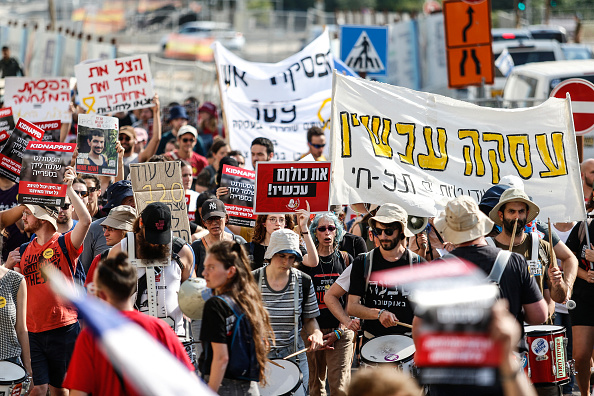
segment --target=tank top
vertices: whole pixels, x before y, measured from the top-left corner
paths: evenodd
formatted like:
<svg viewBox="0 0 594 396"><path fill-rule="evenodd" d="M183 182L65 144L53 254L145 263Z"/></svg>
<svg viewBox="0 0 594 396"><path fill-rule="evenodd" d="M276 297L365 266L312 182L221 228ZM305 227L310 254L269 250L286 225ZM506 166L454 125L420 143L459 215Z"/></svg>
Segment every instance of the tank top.
<svg viewBox="0 0 594 396"><path fill-rule="evenodd" d="M11 270L0 279L0 360L4 360L10 358L21 356L21 347L18 340L15 326L16 324L16 316L17 294L23 275Z"/></svg>

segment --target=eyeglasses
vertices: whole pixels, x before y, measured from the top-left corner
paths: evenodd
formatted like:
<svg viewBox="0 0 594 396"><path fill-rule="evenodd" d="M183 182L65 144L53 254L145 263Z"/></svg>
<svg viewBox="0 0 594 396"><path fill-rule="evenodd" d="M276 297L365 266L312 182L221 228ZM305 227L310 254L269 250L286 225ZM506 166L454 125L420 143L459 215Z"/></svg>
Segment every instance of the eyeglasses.
<svg viewBox="0 0 594 396"><path fill-rule="evenodd" d="M120 141L129 141L131 140L130 136L126 135L120 135L119 138Z"/></svg>
<svg viewBox="0 0 594 396"><path fill-rule="evenodd" d="M68 210L70 208L71 204L72 203L64 203L64 205L60 208L64 211Z"/></svg>
<svg viewBox="0 0 594 396"><path fill-rule="evenodd" d="M107 226L103 226L104 233L105 232L111 232L118 231L120 230Z"/></svg>
<svg viewBox="0 0 594 396"><path fill-rule="evenodd" d="M197 139L188 138L185 138L181 139L183 143L193 142Z"/></svg>
<svg viewBox="0 0 594 396"><path fill-rule="evenodd" d="M92 193L99 190L99 188L97 187L89 187L88 190L89 193Z"/></svg>
<svg viewBox="0 0 594 396"><path fill-rule="evenodd" d="M336 230L336 226L332 225L328 225L330 226L321 226L317 228L317 231L322 232L326 232L326 230L332 232Z"/></svg>
<svg viewBox="0 0 594 396"><path fill-rule="evenodd" d="M372 231L376 236L381 236L383 232L387 236L392 236L396 230L395 228L379 229L381 228L373 228Z"/></svg>
<svg viewBox="0 0 594 396"><path fill-rule="evenodd" d="M75 191L75 193L77 193L80 197L84 198L88 196L89 194L89 192L87 191Z"/></svg>
<svg viewBox="0 0 594 396"><path fill-rule="evenodd" d="M268 217L267 220L274 224L278 224L283 223L284 225L285 221L285 218L283 217L276 218L272 217Z"/></svg>
<svg viewBox="0 0 594 396"><path fill-rule="evenodd" d="M311 146L317 149L320 149L325 147L325 144L316 144L310 143Z"/></svg>

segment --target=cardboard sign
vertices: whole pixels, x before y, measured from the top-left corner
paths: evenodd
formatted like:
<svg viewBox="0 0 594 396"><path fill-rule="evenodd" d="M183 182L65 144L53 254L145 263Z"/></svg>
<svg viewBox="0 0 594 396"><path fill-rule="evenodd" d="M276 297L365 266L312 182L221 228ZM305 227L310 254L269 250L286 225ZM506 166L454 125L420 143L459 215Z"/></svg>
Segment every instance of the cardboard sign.
<svg viewBox="0 0 594 396"><path fill-rule="evenodd" d="M14 118L13 115L12 110L9 106L8 108L4 108L0 109L0 147L6 142L15 126Z"/></svg>
<svg viewBox="0 0 594 396"><path fill-rule="evenodd" d="M329 211L330 177L330 162L258 162L256 168L256 198L254 208L255 214L269 214L273 213L290 214L299 209L306 209L308 201L312 213L320 213Z"/></svg>
<svg viewBox="0 0 594 396"><path fill-rule="evenodd" d="M18 182L21 171L21 167L23 155L29 141L36 140L41 141L45 132L31 123L20 118L14 130L6 142L0 153L0 176L5 177L14 182Z"/></svg>
<svg viewBox="0 0 594 396"><path fill-rule="evenodd" d="M152 99L154 95L152 85L152 78L148 56L145 54L141 55L88 63L82 63L75 66L75 71L78 91L82 104L87 107L89 113L105 114L112 112L127 111L141 108L152 107Z"/></svg>
<svg viewBox="0 0 594 396"><path fill-rule="evenodd" d="M60 142L61 123L62 124L60 120L56 120L52 121L42 122L38 122L32 123L45 131L43 138L43 142Z"/></svg>
<svg viewBox="0 0 594 396"><path fill-rule="evenodd" d="M30 141L23 156L23 163L19 185L18 202L21 204L40 204L60 207L64 205L67 186L63 183L63 179L66 167L70 165L73 153L76 147L75 143L44 142Z"/></svg>
<svg viewBox="0 0 594 396"><path fill-rule="evenodd" d="M227 224L248 227L255 227L256 216L253 211L254 199L255 177L255 172L253 171L227 165L224 165L222 173L220 186L229 188L229 194L221 197L221 201L225 204L226 211L229 216L229 223Z"/></svg>
<svg viewBox="0 0 594 396"><path fill-rule="evenodd" d="M12 107L15 118L24 118L30 121L34 121L39 122L58 119L66 123L72 122L72 116L70 112L70 83L69 78L63 77L32 78L26 77L6 77L5 82L4 105L7 107Z"/></svg>
<svg viewBox="0 0 594 396"><path fill-rule="evenodd" d="M176 161L161 163L152 163L130 164L130 172L137 212L141 213L147 205L153 202L162 202L167 204L171 211L171 222L173 234L185 240L186 242L191 243L190 231L185 198L185 194L182 182L181 167L180 162Z"/></svg>
<svg viewBox="0 0 594 396"><path fill-rule="evenodd" d="M116 144L118 137L118 129L119 120L114 117L82 114L78 116L78 131L77 136L78 154L76 166L76 171L82 173L103 175L106 176L117 176L117 157Z"/></svg>

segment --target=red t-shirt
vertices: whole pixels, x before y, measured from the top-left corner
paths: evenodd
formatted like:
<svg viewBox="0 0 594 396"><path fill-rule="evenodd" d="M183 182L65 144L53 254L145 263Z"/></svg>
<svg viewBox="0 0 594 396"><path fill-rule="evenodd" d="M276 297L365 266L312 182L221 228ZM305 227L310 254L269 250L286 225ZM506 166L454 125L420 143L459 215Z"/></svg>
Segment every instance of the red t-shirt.
<svg viewBox="0 0 594 396"><path fill-rule="evenodd" d="M205 157L193 151L192 150L190 159L184 159L192 165L193 176L195 179L203 169L208 166L208 162ZM166 154L168 156L174 160L180 159L180 157L177 149Z"/></svg>
<svg viewBox="0 0 594 396"><path fill-rule="evenodd" d="M30 242L16 267L20 269L26 280L28 297L27 302L27 321L28 331L36 333L55 329L77 322L77 311L60 301L47 284L40 270L41 267L51 264L60 270L68 279L73 280L73 275L59 245L58 240L60 233L56 232L50 240L42 247L38 242L38 237ZM72 244L70 231L64 235L69 257L74 269L76 268L77 260L83 249L82 245L76 250Z"/></svg>
<svg viewBox="0 0 594 396"><path fill-rule="evenodd" d="M84 285L86 287L91 283L93 282L95 269L99 263L101 258L101 254L97 254L93 260L87 272L86 279Z"/></svg>
<svg viewBox="0 0 594 396"><path fill-rule="evenodd" d="M124 389L110 362L104 355L88 328L85 328L78 336L67 373L63 384L64 388L77 390L95 395L107 395L114 396L139 395L125 378L125 389ZM136 311L120 311L124 316L140 325L152 336L159 341L179 360L191 371L194 371L194 367L191 363L184 348L175 333L164 321Z"/></svg>

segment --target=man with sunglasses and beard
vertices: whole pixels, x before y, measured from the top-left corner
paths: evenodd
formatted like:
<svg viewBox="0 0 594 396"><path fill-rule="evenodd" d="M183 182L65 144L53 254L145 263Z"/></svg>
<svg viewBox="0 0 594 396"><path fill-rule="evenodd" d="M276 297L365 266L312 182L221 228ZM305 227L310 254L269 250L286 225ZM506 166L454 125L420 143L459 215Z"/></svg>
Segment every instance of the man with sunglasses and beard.
<svg viewBox="0 0 594 396"><path fill-rule="evenodd" d="M314 126L310 128L307 132L307 139L309 150L306 154L301 155L300 159L310 154L311 154L316 161L327 161L323 153L326 143L326 138L324 133L322 129Z"/></svg>
<svg viewBox="0 0 594 396"><path fill-rule="evenodd" d="M137 267L138 289L135 305L139 311L150 314L151 309L148 299L148 286L153 273L156 289L156 316L163 319L172 326L173 330L179 335L184 336L185 332L182 313L180 309L177 296L181 283L190 277L194 261L192 252L182 239L172 236L171 221L171 211L167 205L160 202L148 204L133 224L133 232L128 232L126 237L111 249L108 258L115 258L121 252L127 253L131 263Z"/></svg>
<svg viewBox="0 0 594 396"><path fill-rule="evenodd" d="M413 312L408 300L408 292L400 286L396 287L380 281L370 279L373 273L400 267L410 266L426 260L406 248L406 238L413 235L407 227L408 216L406 211L398 205L389 203L381 206L374 217L369 218L369 224L380 245L368 253L359 255L353 262L350 282L348 302L348 313L363 320L363 329L365 338L369 339L379 336L396 334L401 335L411 330L407 327L399 326L398 322L412 324Z"/></svg>

